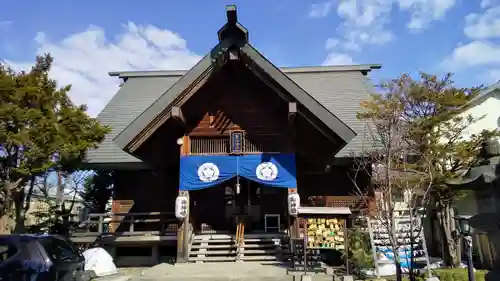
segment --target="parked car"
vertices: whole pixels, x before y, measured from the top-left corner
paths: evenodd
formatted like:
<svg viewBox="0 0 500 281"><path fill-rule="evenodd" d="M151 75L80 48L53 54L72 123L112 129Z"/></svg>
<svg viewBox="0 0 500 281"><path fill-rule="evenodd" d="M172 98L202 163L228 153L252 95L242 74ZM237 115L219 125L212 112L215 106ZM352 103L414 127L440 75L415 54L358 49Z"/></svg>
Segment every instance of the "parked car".
<svg viewBox="0 0 500 281"><path fill-rule="evenodd" d="M67 239L63 237L55 235L22 235L0 235L0 281L83 281L85 276L84 271L85 259L81 253L73 243Z"/></svg>

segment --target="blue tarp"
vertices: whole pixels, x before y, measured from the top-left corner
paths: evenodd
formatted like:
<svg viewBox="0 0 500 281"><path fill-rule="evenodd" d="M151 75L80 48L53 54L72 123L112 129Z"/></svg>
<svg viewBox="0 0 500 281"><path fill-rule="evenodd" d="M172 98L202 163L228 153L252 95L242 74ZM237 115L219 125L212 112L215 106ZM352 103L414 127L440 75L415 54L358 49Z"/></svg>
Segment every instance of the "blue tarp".
<svg viewBox="0 0 500 281"><path fill-rule="evenodd" d="M399 250L400 264L402 268L404 268L408 269L410 267L411 259L411 253L410 249L401 249ZM385 249L377 248L377 251L383 253L385 257L386 257L390 260L394 261L394 255L391 249Z"/></svg>
<svg viewBox="0 0 500 281"><path fill-rule="evenodd" d="M270 186L285 188L297 188L296 177L295 154L263 154L233 156L228 155L220 156L182 156L180 160L180 190L197 190L212 187L232 178L238 176Z"/></svg>

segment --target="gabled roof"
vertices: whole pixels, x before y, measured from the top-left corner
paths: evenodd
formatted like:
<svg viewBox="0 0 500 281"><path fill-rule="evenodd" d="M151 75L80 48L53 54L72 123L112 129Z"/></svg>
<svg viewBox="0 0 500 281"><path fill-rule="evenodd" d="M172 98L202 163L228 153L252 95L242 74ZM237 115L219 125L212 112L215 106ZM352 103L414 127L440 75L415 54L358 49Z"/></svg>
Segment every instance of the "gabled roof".
<svg viewBox="0 0 500 281"><path fill-rule="evenodd" d="M351 153L358 154L371 145L371 138L366 133L366 121L356 119L356 113L361 110L360 103L368 98L373 86L368 77L362 73L370 70L370 66L361 67L357 65L353 66L327 66L311 67L281 68L281 71L297 84L328 110L333 113L346 124L356 133L356 137L352 140L335 157L349 157ZM133 167L142 162L137 158L125 152L114 143L113 139L146 109L154 103L164 92L178 81L186 71L135 71L133 72L113 72L111 76L118 76L125 80L122 86L97 117L102 124L109 126L112 130L97 149L89 151L86 162L93 166L114 165L118 163Z"/></svg>
<svg viewBox="0 0 500 281"><path fill-rule="evenodd" d="M220 42L206 56L184 75L141 114L114 138L114 142L122 149L131 152L138 148L142 140L146 139L168 119L171 108L175 106L180 106L207 81L208 77L217 69L223 66L235 51L240 60L245 62L249 69L264 79L267 79L276 84L316 117L328 128L343 140L344 145L348 143L356 136L355 132L332 112L328 110L280 70L270 62L248 43L248 31L237 22L235 6L228 6L227 11L227 22L218 32Z"/></svg>
<svg viewBox="0 0 500 281"><path fill-rule="evenodd" d="M146 71L112 72L110 76L119 76L125 81L117 93L98 116L101 123L113 128L98 149L90 151L87 156L87 163L91 165L133 164L142 163L139 159L123 151L134 137L147 125L168 107L175 103L187 87L192 87L193 83L202 81L224 58L230 46L237 46L241 54L247 58L252 64L251 70L263 72L277 83L300 103L315 115L328 127L342 138L347 145L338 153L336 157L347 157L354 153L359 153L365 145L365 122L357 119L356 114L360 108L360 102L367 99L373 88L365 75L373 69L379 69L381 65L352 65L309 67L277 68L267 60L246 41L240 42L231 41L219 32L219 36L222 41L190 71ZM226 34L231 34L226 27ZM237 28L242 27L238 23ZM246 39L249 33L245 33Z"/></svg>

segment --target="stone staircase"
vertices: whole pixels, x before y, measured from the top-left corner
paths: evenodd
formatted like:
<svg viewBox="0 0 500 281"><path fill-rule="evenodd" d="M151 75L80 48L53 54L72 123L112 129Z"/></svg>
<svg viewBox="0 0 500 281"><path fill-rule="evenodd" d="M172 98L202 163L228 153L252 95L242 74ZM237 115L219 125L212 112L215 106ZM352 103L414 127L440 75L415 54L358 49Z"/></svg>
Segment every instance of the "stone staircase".
<svg viewBox="0 0 500 281"><path fill-rule="evenodd" d="M190 249L190 262L223 262L246 261L276 261L277 255L277 251L281 243L282 234L264 234L246 234L244 237L244 244L238 249L235 235L223 234L196 235L193 239Z"/></svg>

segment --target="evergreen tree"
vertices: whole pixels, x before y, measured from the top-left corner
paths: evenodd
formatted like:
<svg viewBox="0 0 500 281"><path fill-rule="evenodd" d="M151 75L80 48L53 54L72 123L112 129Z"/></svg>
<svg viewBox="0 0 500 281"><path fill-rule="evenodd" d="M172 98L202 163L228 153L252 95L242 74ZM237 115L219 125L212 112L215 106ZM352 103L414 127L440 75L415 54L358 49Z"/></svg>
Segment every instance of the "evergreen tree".
<svg viewBox="0 0 500 281"><path fill-rule="evenodd" d="M96 173L86 178L83 186L83 190L80 195L84 201L85 206L93 212L100 213L104 213L108 211L106 207L112 195L113 189L113 185L112 172L102 171L97 171Z"/></svg>
<svg viewBox="0 0 500 281"><path fill-rule="evenodd" d="M1 147L0 158L0 218L1 232L9 231L11 227L10 218L14 218L14 222L18 231L22 231L25 217L23 206L25 195L25 184L34 176L42 175L52 169L68 172L75 170L84 159L85 153L88 149L95 148L103 139L109 128L101 126L97 120L86 115L86 105L77 106L72 103L68 95L71 86L58 87L57 82L49 77L49 73L53 60L51 56L47 54L37 57L35 64L30 71L17 72L4 65L0 65L0 143Z"/></svg>

